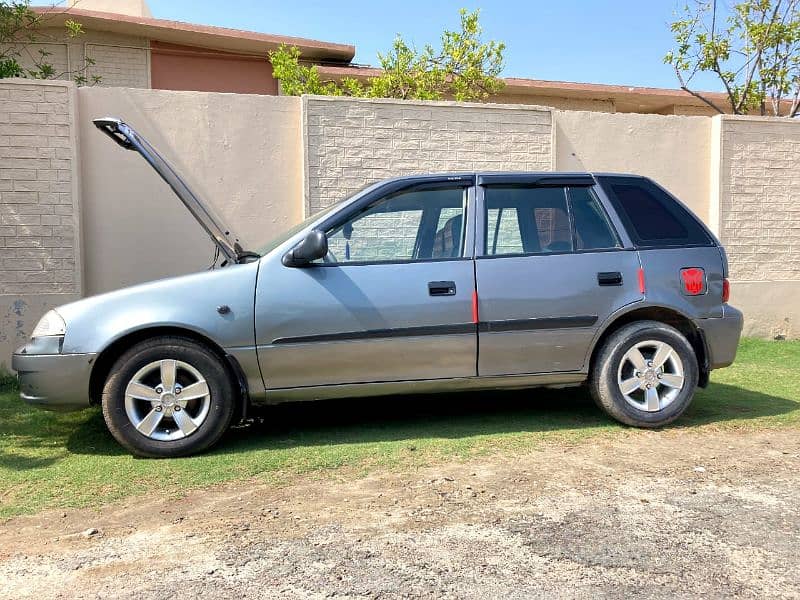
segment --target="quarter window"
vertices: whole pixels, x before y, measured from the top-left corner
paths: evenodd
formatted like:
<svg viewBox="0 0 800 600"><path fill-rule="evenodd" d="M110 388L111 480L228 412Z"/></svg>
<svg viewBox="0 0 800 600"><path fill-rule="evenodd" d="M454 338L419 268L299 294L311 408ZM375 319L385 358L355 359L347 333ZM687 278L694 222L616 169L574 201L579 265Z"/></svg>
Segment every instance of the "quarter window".
<svg viewBox="0 0 800 600"><path fill-rule="evenodd" d="M401 192L378 201L357 215L327 232L329 253L323 263L407 261L458 257L462 255L464 236L464 188L440 188Z"/></svg>
<svg viewBox="0 0 800 600"><path fill-rule="evenodd" d="M600 181L636 245L645 247L652 246L710 245L712 241L697 219L663 190L647 179L628 177L603 177Z"/></svg>

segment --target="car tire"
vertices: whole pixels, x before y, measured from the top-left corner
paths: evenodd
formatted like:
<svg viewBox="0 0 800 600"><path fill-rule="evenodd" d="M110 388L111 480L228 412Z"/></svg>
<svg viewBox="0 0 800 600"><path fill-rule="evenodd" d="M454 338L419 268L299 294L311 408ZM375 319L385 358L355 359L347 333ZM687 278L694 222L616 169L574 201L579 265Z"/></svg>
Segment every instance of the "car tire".
<svg viewBox="0 0 800 600"><path fill-rule="evenodd" d="M699 372L696 354L688 340L675 328L657 321L639 321L624 326L610 336L602 346L593 365L590 382L592 395L598 406L610 416L623 424L646 428L654 428L666 425L678 419L690 404L697 387Z"/></svg>
<svg viewBox="0 0 800 600"><path fill-rule="evenodd" d="M102 410L107 427L115 439L134 455L153 458L178 457L202 452L215 444L230 426L235 410L235 392L228 372L218 356L206 347L190 339L170 336L154 338L137 343L121 355L114 365L105 383L102 394Z"/></svg>

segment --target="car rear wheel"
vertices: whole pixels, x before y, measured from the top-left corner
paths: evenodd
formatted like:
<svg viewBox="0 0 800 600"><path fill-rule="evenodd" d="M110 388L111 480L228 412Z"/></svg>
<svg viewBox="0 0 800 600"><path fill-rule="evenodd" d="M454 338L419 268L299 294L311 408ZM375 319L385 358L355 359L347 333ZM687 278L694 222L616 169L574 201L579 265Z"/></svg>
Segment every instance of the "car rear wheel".
<svg viewBox="0 0 800 600"><path fill-rule="evenodd" d="M640 321L625 326L610 336L601 348L594 364L591 381L592 394L599 407L616 420L632 426L653 428L669 424L678 418L690 404L697 386L699 370L695 353L690 343L680 332L668 325L654 321Z"/></svg>
<svg viewBox="0 0 800 600"><path fill-rule="evenodd" d="M194 341L178 337L160 337L138 343L122 355L114 365L103 389L102 400L103 415L110 432L119 443L134 454L145 457L175 457L201 452L216 443L231 423L235 407L233 387L225 367L214 353Z"/></svg>

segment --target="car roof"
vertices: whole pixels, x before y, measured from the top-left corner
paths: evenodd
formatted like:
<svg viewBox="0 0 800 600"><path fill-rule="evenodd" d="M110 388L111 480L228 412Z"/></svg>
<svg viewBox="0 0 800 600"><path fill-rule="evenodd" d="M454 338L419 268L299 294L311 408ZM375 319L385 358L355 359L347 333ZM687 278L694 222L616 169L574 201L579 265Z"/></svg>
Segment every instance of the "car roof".
<svg viewBox="0 0 800 600"><path fill-rule="evenodd" d="M646 178L639 174L619 172L570 171L454 171L452 172L435 172L398 176L382 180L381 183L392 181L419 181L449 179L456 181L474 177L487 176L492 177L496 176L523 177L562 177L566 178L573 177L607 177L611 176L618 177L625 177Z"/></svg>

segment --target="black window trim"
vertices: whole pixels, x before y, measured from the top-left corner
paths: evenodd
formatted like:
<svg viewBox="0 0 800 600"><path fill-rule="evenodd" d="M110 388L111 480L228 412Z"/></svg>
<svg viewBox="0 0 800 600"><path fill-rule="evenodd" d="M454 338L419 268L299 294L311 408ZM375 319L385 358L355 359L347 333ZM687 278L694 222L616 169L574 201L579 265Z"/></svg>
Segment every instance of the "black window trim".
<svg viewBox="0 0 800 600"><path fill-rule="evenodd" d="M521 185L527 187L590 187L596 184L594 176L590 174L564 174L542 173L489 173L477 175L477 186L508 185Z"/></svg>
<svg viewBox="0 0 800 600"><path fill-rule="evenodd" d="M629 248L619 247L618 248L596 249L569 251L549 252L521 253L477 256L475 260L490 260L510 258L537 257L544 257L567 255L579 255L588 254L607 253L628 251L626 252L637 251L633 248Z"/></svg>
<svg viewBox="0 0 800 600"><path fill-rule="evenodd" d="M313 268L320 267L327 268L356 266L389 265L420 264L429 263L446 262L467 261L472 260L472 256L462 256L460 257L426 258L424 259L394 259L367 261L353 261L338 263L313 263Z"/></svg>

